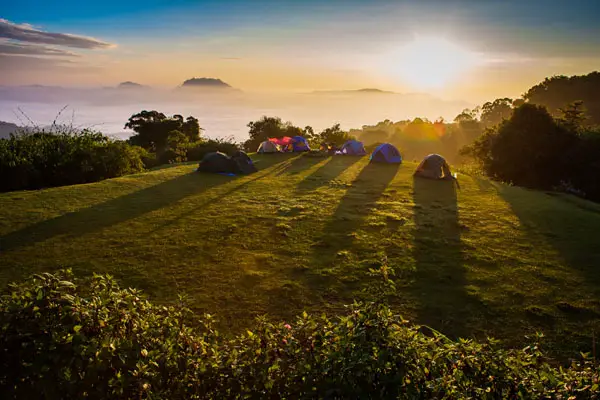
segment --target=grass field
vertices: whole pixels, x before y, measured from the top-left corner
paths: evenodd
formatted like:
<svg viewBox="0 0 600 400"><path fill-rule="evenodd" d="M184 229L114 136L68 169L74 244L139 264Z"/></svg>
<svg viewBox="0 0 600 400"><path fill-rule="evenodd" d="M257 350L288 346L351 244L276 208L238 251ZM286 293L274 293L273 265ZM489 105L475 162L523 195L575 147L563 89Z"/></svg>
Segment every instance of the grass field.
<svg viewBox="0 0 600 400"><path fill-rule="evenodd" d="M302 310L335 313L373 283L367 272L385 262L396 271L397 294L393 306L408 319L431 326L452 337L495 337L514 347L527 342L524 336L539 331L546 334L546 347L558 356L576 356L579 350L591 350L593 331L600 334L600 206L579 199L510 187L472 176L460 176L461 190L456 190L451 182L412 181L413 162L401 166L369 165L364 158L255 155L260 172L249 176L231 177L193 173L195 165L183 165L86 185L0 194L0 284L4 285L35 272L71 267L77 274L111 273L126 285L144 289L153 300L175 301L179 292L189 295L195 309L216 314L222 326L234 331L249 326L256 315L266 314L287 321Z"/></svg>

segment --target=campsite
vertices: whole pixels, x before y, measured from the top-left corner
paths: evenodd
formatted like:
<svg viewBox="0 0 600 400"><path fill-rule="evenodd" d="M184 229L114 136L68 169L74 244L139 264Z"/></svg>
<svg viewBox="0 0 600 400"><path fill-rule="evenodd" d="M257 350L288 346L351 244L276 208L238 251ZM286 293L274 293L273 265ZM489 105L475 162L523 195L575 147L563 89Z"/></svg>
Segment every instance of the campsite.
<svg viewBox="0 0 600 400"><path fill-rule="evenodd" d="M0 277L3 285L35 273L71 268L76 274L109 273L125 285L141 289L154 301L172 303L180 293L190 297L193 310L215 314L221 327L240 332L251 326L255 317L265 314L276 320L291 320L299 313L339 313L373 283L368 270L386 264L395 271L398 286L393 308L410 321L427 324L453 337L498 338L511 347L526 344L527 336L539 331L546 335L545 348L564 356L591 346L591 335L598 326L600 286L593 268L600 262L600 249L594 244L600 229L600 205L509 186L473 176L460 174L460 192L451 183L412 178L418 164L408 160L400 164L369 163L369 157L336 156L324 158L278 153L251 156L259 172L238 176L195 173L196 162L86 185L60 187L39 191L0 194L2 248Z"/></svg>
<svg viewBox="0 0 600 400"><path fill-rule="evenodd" d="M0 12L0 399L80 400L363 399L600 400L600 42L600 1L389 1L150 1L90 2L29 0L7 3Z"/></svg>
<svg viewBox="0 0 600 400"><path fill-rule="evenodd" d="M597 375L594 364L595 334L600 327L600 282L594 268L600 261L596 239L600 233L600 205L567 193L526 189L495 181L475 172L451 167L443 156L430 153L420 161L408 159L390 142L367 146L355 139L311 149L305 137L280 135L259 142L255 152L246 153L230 143L204 141L187 151L200 161L176 162L92 183L0 193L0 284L7 286L1 338L8 364L24 366L0 368L6 382L21 382L24 375L38 383L6 387L11 397L30 396L43 389L57 393L51 398L77 398L94 386L100 399L109 391L127 399L150 381L170 396L185 397L192 383L201 398L237 397L266 390L273 395L335 391L351 398L357 390L369 394L374 373L391 375L380 390L387 393L416 392L434 397L451 389L459 393L530 393L539 389L538 374L545 374L543 392L594 394ZM125 390L113 382L116 373L132 383ZM578 353L582 359L562 370L555 363L567 364ZM179 159L184 152L175 146L165 153ZM413 378L408 381L396 378L406 367ZM374 368L381 372L367 372L357 381L355 371ZM11 137L12 142L37 140L35 136ZM78 145L71 135L50 137ZM89 378L74 381L65 368ZM139 367L155 371L143 378L136 374ZM577 382L571 386L555 386L564 379ZM443 380L431 387L431 373ZM273 367L288 372L273 378ZM30 351L29 342L48 350ZM237 363L247 363L249 370L240 372ZM377 358L384 351L394 362ZM473 361L483 376L472 373ZM338 126L324 132L343 133ZM117 370L98 377L108 367ZM452 375L460 367L465 375ZM464 388L454 389L456 379Z"/></svg>

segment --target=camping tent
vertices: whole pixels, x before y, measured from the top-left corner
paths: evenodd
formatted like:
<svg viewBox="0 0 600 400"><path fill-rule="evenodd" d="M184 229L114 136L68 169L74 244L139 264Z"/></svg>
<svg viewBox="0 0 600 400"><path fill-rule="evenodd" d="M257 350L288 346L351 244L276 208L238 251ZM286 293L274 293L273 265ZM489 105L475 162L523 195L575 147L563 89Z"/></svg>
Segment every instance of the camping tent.
<svg viewBox="0 0 600 400"><path fill-rule="evenodd" d="M197 171L204 172L221 173L244 174L257 171L256 169L247 155L243 153L247 160L241 155L237 155L236 157L230 157L223 153L219 152L213 152L205 154L198 167ZM251 167L247 164L250 163Z"/></svg>
<svg viewBox="0 0 600 400"><path fill-rule="evenodd" d="M257 150L257 153L275 153L280 152L280 150L279 145L273 142L269 141L263 141L259 146Z"/></svg>
<svg viewBox="0 0 600 400"><path fill-rule="evenodd" d="M292 139L293 152L297 152L310 151L310 148L308 142L304 137L300 136L294 136Z"/></svg>
<svg viewBox="0 0 600 400"><path fill-rule="evenodd" d="M232 160L236 163L238 168L241 173L246 174L257 172L257 170L253 162L249 156L245 152L241 151L237 151L231 156Z"/></svg>
<svg viewBox="0 0 600 400"><path fill-rule="evenodd" d="M398 164L402 162L402 158L397 148L387 142L378 146L374 151L370 157L370 162L394 163Z"/></svg>
<svg viewBox="0 0 600 400"><path fill-rule="evenodd" d="M342 146L341 150L341 154L346 155L355 155L362 156L367 154L363 144L362 142L354 140L349 140Z"/></svg>
<svg viewBox="0 0 600 400"><path fill-rule="evenodd" d="M441 156L437 154L430 154L424 158L417 168L414 174L416 176L433 179L448 179L452 178L449 166L445 159Z"/></svg>
<svg viewBox="0 0 600 400"><path fill-rule="evenodd" d="M295 152L310 151L310 149L307 141L304 137L300 136L296 136L292 137L274 138L269 138L269 141L278 145L282 147L283 151L291 151Z"/></svg>

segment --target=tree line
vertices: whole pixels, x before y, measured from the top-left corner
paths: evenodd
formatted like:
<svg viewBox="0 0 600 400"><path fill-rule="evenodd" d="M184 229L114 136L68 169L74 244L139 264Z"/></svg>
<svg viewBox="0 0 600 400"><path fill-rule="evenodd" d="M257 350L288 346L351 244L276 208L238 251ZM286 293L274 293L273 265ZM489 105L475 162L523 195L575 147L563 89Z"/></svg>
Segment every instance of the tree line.
<svg viewBox="0 0 600 400"><path fill-rule="evenodd" d="M600 170L596 156L598 152L600 113L600 73L594 72L584 76L554 76L531 88L519 99L499 98L472 109L465 109L450 122L440 118L432 122L424 118L395 121L387 120L358 129L342 130L339 123L316 133L311 126L299 127L278 117L265 116L247 124L249 138L240 145L230 138L215 140L203 137L198 119L177 114L170 116L155 110L140 112L131 116L124 126L135 132L127 141L117 140L89 130L78 131L55 125L51 129L29 128L0 140L0 191L6 191L91 182L137 172L163 164L199 160L209 151L232 152L240 148L253 153L264 140L289 136L304 136L314 148L323 143L340 145L350 139L360 139L366 146L389 142L399 147L405 159L420 159L431 152L441 153L453 163L475 161L484 173L495 179L534 188L566 190L599 201L600 191L596 177Z"/></svg>

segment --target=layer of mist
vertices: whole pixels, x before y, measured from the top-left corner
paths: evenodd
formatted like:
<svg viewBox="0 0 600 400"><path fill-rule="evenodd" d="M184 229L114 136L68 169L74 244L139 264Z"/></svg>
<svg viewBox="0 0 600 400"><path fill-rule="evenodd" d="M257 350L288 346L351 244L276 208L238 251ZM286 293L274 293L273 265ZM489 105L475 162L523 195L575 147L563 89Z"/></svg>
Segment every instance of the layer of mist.
<svg viewBox="0 0 600 400"><path fill-rule="evenodd" d="M79 128L89 128L122 138L128 137L131 132L123 128L129 117L142 110L157 110L168 115L177 114L197 117L207 137L233 137L239 141L247 139L247 123L264 115L275 116L291 121L298 126L310 125L317 131L339 122L344 129L356 128L387 119L394 121L419 117L433 120L439 117L452 120L463 109L473 105L460 101L447 101L424 94L401 94L375 90L339 91L304 93L253 93L230 89L185 89L165 90L143 87L98 88L92 89L39 86L6 87L0 87L0 120L21 125L47 125L55 121L59 124L70 124Z"/></svg>

